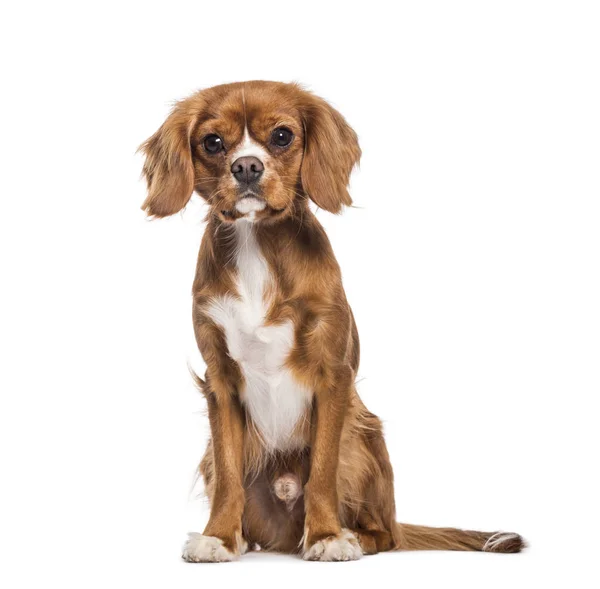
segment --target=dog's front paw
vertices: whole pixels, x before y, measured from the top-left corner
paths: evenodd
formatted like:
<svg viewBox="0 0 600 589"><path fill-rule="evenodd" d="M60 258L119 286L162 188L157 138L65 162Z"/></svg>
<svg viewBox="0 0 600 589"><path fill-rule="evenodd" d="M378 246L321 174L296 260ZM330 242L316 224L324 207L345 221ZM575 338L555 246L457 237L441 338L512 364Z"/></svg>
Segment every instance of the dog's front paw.
<svg viewBox="0 0 600 589"><path fill-rule="evenodd" d="M207 536L197 533L190 533L186 542L183 548L182 559L188 562L226 562L236 560L239 555L227 549L221 539L213 536Z"/></svg>
<svg viewBox="0 0 600 589"><path fill-rule="evenodd" d="M354 534L347 529L343 529L339 534L322 539L318 541L304 551L303 558L306 560L327 562L325 561L343 561L358 560L363 554L360 546Z"/></svg>

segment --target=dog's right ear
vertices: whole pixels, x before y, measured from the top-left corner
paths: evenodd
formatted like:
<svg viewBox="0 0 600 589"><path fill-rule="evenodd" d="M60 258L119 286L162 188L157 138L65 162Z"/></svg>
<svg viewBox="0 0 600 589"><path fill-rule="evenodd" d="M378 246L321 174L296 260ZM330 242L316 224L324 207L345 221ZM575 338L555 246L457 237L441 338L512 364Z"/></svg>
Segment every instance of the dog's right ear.
<svg viewBox="0 0 600 589"><path fill-rule="evenodd" d="M194 118L184 102L177 104L159 130L140 146L139 151L144 152L146 159L142 170L148 185L148 195L141 208L151 217L163 217L171 215L183 209L191 197L194 187L194 169L192 159L190 143L190 134L194 124Z"/></svg>

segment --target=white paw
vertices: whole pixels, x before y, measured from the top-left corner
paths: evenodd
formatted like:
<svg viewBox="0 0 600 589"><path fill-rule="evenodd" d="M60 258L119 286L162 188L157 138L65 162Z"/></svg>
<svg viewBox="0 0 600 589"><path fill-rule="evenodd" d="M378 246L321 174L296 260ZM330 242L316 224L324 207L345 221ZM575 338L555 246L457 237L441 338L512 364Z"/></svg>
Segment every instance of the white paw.
<svg viewBox="0 0 600 589"><path fill-rule="evenodd" d="M339 535L326 538L317 542L305 551L303 555L304 560L320 561L324 562L329 561L347 561L360 559L363 553L355 536L348 529L343 529Z"/></svg>
<svg viewBox="0 0 600 589"><path fill-rule="evenodd" d="M228 562L236 559L237 555L226 548L221 539L211 536L205 536L198 533L189 533L188 538L183 548L182 557L186 562Z"/></svg>

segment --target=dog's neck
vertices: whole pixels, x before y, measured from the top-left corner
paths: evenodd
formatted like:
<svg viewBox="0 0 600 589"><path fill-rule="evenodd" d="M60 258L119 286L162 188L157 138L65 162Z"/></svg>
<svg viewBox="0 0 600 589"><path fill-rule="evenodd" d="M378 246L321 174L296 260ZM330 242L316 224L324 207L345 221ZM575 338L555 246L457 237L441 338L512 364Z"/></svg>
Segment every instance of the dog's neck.
<svg viewBox="0 0 600 589"><path fill-rule="evenodd" d="M256 239L261 250L270 249L281 254L292 251L301 256L306 255L315 262L319 256L319 252L329 249L329 242L323 228L312 211L307 207L295 211L292 215L275 222L251 221L243 218L231 223L225 223L215 218L208 224L206 236L214 236L214 249L224 249L228 254L235 235L241 239L247 239L251 236Z"/></svg>
<svg viewBox="0 0 600 589"><path fill-rule="evenodd" d="M308 206L301 214L295 214L274 223L251 222L239 219L233 223L224 223L215 217L209 219L200 248L194 292L205 292L211 295L237 291L237 276L240 271L239 265L250 264L250 260L239 256L239 248L252 244L252 253L261 257L265 260L282 296L313 296L305 289L318 286L326 275L329 288L337 281L341 284L339 269L329 241L323 228Z"/></svg>

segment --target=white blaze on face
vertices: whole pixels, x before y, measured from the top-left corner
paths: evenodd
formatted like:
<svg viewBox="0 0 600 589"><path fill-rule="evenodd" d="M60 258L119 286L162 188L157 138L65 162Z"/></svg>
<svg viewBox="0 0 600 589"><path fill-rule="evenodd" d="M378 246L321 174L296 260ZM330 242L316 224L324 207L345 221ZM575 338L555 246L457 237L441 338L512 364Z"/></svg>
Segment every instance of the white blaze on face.
<svg viewBox="0 0 600 589"><path fill-rule="evenodd" d="M265 166L265 175L266 173L266 163L269 156L268 152L260 145L253 140L250 136L247 127L245 127L243 139L241 143L231 156L231 165L239 158L244 157L257 157ZM255 213L265 209L266 203L262 199L251 196L245 196L239 199L235 206L236 210L240 213L248 216L248 220L254 220Z"/></svg>
<svg viewBox="0 0 600 589"><path fill-rule="evenodd" d="M231 163L235 162L238 158L251 156L256 157L265 165L269 156L268 152L259 144L254 141L250 136L247 127L245 127L242 142L232 154L231 159Z"/></svg>

